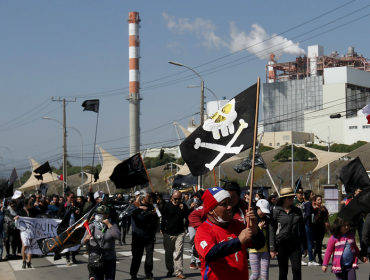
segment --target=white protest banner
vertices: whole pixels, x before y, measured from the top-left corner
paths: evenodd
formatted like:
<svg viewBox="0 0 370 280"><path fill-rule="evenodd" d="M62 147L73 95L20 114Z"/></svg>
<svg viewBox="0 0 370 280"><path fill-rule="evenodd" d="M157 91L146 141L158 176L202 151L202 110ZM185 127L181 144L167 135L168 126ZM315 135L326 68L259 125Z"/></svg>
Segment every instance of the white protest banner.
<svg viewBox="0 0 370 280"><path fill-rule="evenodd" d="M35 218L23 217L19 217L18 227L22 233L23 237L25 235L28 240L29 240L30 246L26 253L32 254L43 255L37 243L37 240L47 238L53 237L57 235L57 228L61 220L59 219Z"/></svg>

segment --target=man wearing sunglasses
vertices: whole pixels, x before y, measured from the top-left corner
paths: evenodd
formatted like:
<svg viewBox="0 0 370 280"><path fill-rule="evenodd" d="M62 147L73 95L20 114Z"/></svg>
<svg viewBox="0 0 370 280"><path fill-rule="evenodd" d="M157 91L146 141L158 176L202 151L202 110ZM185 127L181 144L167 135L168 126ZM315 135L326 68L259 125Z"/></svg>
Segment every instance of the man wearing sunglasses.
<svg viewBox="0 0 370 280"><path fill-rule="evenodd" d="M185 233L185 229L188 225L188 219L189 211L187 206L181 202L182 196L181 191L175 191L170 202L166 204L162 212L162 216L161 229L164 235L164 239L163 241L165 252L165 260L167 271L167 277L171 277L174 272L175 272L177 278L182 279L186 278L183 274L183 249Z"/></svg>

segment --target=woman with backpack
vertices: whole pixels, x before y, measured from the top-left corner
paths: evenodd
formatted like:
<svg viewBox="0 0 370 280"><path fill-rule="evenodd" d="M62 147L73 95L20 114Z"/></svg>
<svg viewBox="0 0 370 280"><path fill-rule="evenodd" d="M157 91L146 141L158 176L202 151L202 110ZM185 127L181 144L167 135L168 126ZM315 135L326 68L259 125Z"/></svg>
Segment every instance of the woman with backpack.
<svg viewBox="0 0 370 280"><path fill-rule="evenodd" d="M288 262L290 258L292 268L293 280L299 280L302 278L301 273L301 260L302 256L301 251L301 244L303 247L305 257L307 254L307 242L303 218L301 210L293 206L293 202L295 195L293 191L289 186L281 190L279 199L270 220L269 238L270 254L271 258L277 256L279 267L279 280L286 280L288 273Z"/></svg>

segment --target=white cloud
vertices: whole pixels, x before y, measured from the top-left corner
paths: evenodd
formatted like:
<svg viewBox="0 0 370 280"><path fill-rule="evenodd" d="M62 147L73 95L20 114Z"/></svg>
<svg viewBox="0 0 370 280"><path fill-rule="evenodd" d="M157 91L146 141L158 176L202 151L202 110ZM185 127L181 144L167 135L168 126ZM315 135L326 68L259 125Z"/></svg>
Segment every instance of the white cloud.
<svg viewBox="0 0 370 280"><path fill-rule="evenodd" d="M197 18L192 22L187 18L176 18L175 16L171 16L164 12L163 11L162 15L166 22L168 29L173 33L181 35L187 33L194 33L202 45L208 48L216 48L218 49L222 47L228 48L232 52L240 51L244 49L262 59L269 60L270 54L274 53L276 61L280 59L284 53L295 55L304 55L305 51L299 47L299 43L295 43L279 35L274 34L270 36L259 24L253 24L251 31L247 33L238 29L234 22L230 22L230 39L228 40L223 39L215 34L217 28L213 22L209 20L205 20L201 18Z"/></svg>

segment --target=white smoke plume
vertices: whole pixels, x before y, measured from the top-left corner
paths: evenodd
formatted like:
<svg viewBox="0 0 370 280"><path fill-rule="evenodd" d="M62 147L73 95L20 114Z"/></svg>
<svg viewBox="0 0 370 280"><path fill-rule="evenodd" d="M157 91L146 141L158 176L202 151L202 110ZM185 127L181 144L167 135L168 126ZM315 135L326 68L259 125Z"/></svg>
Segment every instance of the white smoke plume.
<svg viewBox="0 0 370 280"><path fill-rule="evenodd" d="M252 29L248 35L244 31L239 31L234 22L230 23L230 24L231 34L230 32L231 41L229 44L229 49L233 52L238 51L245 48L249 52L253 54L262 59L269 60L270 54L274 53L276 61L280 59L284 53L295 55L304 55L305 51L299 47L299 43L294 43L290 40L278 35L274 34L271 36L265 32L265 31L260 25L256 24L252 24Z"/></svg>
<svg viewBox="0 0 370 280"><path fill-rule="evenodd" d="M169 30L177 34L183 34L186 32L195 33L197 37L205 47L210 48L217 47L215 48L220 48L221 46L225 47L226 45L224 41L219 37L215 35L216 26L210 20L206 20L199 18L195 19L192 23L186 18L181 18L177 19L175 16L170 16L163 11L162 15L166 22Z"/></svg>
<svg viewBox="0 0 370 280"><path fill-rule="evenodd" d="M192 33L196 34L198 40L201 40L201 44L208 48L216 48L218 49L222 47L228 48L232 52L240 51L244 49L262 59L269 60L271 52L275 55L275 60L279 60L282 56L285 53L298 56L299 55L304 55L305 51L299 47L299 43L295 43L279 35L274 34L270 36L259 24L252 24L252 30L248 33L239 30L236 26L234 22L230 22L230 40L223 39L215 34L216 26L212 21L199 18L196 19L191 23L188 18L178 18L171 16L164 12L163 11L162 15L166 22L168 29L172 32L177 34Z"/></svg>

